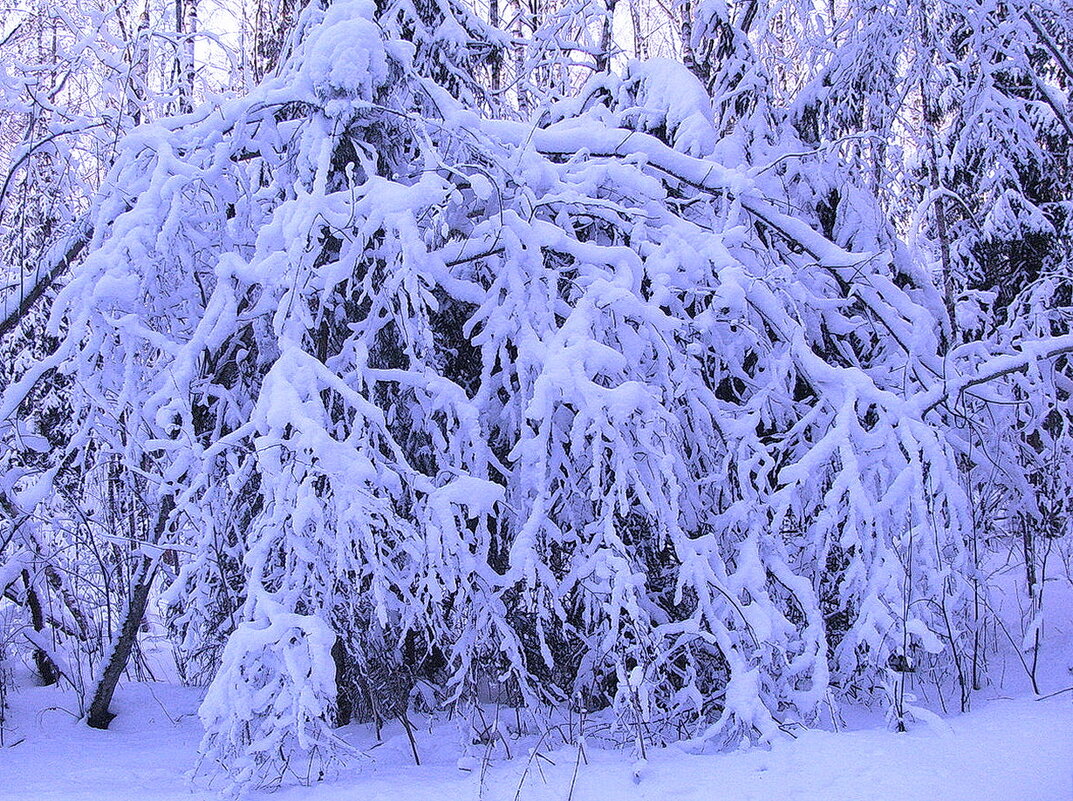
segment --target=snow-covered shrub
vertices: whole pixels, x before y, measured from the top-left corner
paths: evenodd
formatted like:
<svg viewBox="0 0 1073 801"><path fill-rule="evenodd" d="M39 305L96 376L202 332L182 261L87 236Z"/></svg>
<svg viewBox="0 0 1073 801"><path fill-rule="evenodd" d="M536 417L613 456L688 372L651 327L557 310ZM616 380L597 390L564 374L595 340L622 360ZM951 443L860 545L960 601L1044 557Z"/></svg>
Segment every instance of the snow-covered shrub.
<svg viewBox="0 0 1073 801"><path fill-rule="evenodd" d="M352 719L404 718L418 681L442 704L474 703L493 682L512 703L603 709L623 727L680 733L705 746L771 740L785 723L811 721L829 697L891 698L895 719L905 721L904 676L963 677L972 617L974 491L963 484L966 439L956 424L956 403L977 383L1010 377L998 394L1032 382L1051 391L1034 428L1051 433L1048 410L1068 402L1067 386L1035 369L1073 348L1067 338L1020 335L1003 356L991 345L955 347L942 291L887 219L877 185L780 120L766 80L740 73L758 56L739 36L717 111L693 73L666 60L630 64L623 79L604 74L527 125L483 113L480 85L460 86L475 52L499 40L469 41L455 7L338 0L304 10L281 68L247 98L129 136L95 209L93 242L51 310L58 347L4 393L7 408L52 369L73 377L74 453L113 460L160 512L152 546L185 555L166 598L182 648L212 679L203 709L205 758L225 765L236 788L279 780L298 761L326 764L339 745L330 729ZM796 128L818 127L830 97L816 91ZM747 77L759 96L737 104L733 88Z"/></svg>

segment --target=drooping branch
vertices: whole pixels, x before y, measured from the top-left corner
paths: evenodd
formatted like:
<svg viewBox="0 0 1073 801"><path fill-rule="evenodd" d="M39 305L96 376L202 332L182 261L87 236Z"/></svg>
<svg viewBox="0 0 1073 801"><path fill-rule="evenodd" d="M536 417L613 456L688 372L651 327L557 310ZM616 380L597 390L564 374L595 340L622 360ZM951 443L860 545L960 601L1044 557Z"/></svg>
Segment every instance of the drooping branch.
<svg viewBox="0 0 1073 801"><path fill-rule="evenodd" d="M672 149L655 137L641 132L612 128L586 129L583 137L570 125L557 130L554 126L534 133L524 130L540 153L558 156L576 155L584 145L594 157L615 158L643 156L646 164L674 179L699 190L737 200L746 211L811 256L821 265L853 288L854 296L867 306L905 352L913 355L910 366L919 382L925 386L944 375L946 369L936 356L919 348L910 348L915 334L921 323L904 312L917 306L894 283L884 276L870 272L862 274L862 267L879 259L890 260L890 253L854 253L832 242L805 222L780 211L762 196L751 177L708 160L693 157ZM919 364L931 375L923 375L917 370Z"/></svg>
<svg viewBox="0 0 1073 801"><path fill-rule="evenodd" d="M1067 56L1055 42L1033 13L1030 7L1026 5L1022 12L1023 16L1035 32L1048 51L1059 65L1067 77L1073 82L1073 66Z"/></svg>
<svg viewBox="0 0 1073 801"><path fill-rule="evenodd" d="M1016 372L1026 371L1032 364L1042 361L1049 361L1073 352L1073 334L1067 334L1062 336L1024 343L1021 352L1014 354L1004 354L991 358L972 373L945 380L942 384L921 393L913 399L913 405L918 408L925 414L932 411L948 399L959 395L977 386L985 384Z"/></svg>
<svg viewBox="0 0 1073 801"><path fill-rule="evenodd" d="M92 237L92 231L83 225L77 234L68 240L62 254L47 270L39 273L36 280L29 290L19 294L17 303L11 308L14 297L10 296L4 301L4 315L0 323L0 339L14 330L46 292L54 286L83 252Z"/></svg>

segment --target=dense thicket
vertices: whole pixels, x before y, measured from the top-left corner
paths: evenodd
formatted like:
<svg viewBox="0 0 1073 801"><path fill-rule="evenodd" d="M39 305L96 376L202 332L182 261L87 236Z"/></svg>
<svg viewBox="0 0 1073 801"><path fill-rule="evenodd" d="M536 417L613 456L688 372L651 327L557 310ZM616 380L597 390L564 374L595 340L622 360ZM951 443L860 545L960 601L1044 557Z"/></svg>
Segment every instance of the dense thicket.
<svg viewBox="0 0 1073 801"><path fill-rule="evenodd" d="M914 715L909 676L964 710L984 682L993 624L985 564L1016 542L1031 610L1015 640L1030 674L1044 635L1042 591L1048 555L1068 547L1070 483L1070 16L1060 4L851 2L825 16L806 4L685 4L676 11L683 39L662 57L629 60L614 51L614 7L553 7L513 24L455 1L314 0L299 14L274 71L245 96L137 127L126 135L77 235L45 256L46 300L19 304L10 327L2 406L5 593L29 615L45 596L30 642L83 692L91 725L108 726L110 695L128 663L143 619L163 621L183 679L206 683L204 753L240 787L275 780L300 751L325 761L340 748L336 725L490 702L525 708L538 719L565 708L600 710L638 738L691 738L718 745L770 739L844 698L883 702L900 728ZM102 629L114 633L108 650L89 646Z"/></svg>

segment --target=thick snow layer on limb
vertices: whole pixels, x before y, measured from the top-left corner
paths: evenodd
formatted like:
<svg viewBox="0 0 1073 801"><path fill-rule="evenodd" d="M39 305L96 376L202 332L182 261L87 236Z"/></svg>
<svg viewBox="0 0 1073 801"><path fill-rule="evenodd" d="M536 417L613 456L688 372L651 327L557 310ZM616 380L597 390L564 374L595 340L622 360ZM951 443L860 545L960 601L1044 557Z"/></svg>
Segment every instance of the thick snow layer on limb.
<svg viewBox="0 0 1073 801"><path fill-rule="evenodd" d="M208 733L203 747L211 749L236 784L244 786L272 780L264 775L265 765L274 762L280 753L316 753L319 746L323 760L331 737L327 727L335 685L335 667L330 654L336 635L320 618L287 612L263 597L256 606L253 619L240 625L231 635L224 650L218 679L212 683L198 712Z"/></svg>
<svg viewBox="0 0 1073 801"><path fill-rule="evenodd" d="M335 94L372 100L389 79L388 59L379 27L371 20L372 7L361 8L356 4L336 4L329 7L324 19L308 43L308 56L304 66L317 95L329 99Z"/></svg>
<svg viewBox="0 0 1073 801"><path fill-rule="evenodd" d="M714 123L710 97L702 85L684 65L669 59L650 59L645 61L634 61L627 65L621 90L626 96L620 103L628 107L620 113L625 123L632 129L643 131L663 129L676 150L698 157L712 155L718 136Z"/></svg>

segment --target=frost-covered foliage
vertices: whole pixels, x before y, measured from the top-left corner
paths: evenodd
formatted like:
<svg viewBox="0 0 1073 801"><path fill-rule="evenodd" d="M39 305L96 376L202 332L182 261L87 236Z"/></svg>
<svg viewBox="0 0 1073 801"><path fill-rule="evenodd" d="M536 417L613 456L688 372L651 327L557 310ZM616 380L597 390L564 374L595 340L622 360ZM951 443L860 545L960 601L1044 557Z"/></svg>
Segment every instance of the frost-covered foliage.
<svg viewBox="0 0 1073 801"><path fill-rule="evenodd" d="M1017 296L1039 278L1059 274L1070 280L1069 203L1073 195L1073 159L1068 144L1072 133L1068 94L1073 88L1069 57L1073 38L1068 5L1044 3L985 4L951 12L948 23L955 26L952 49L958 72L972 78L953 85L944 100L955 116L943 143L946 166L943 183L959 200L950 213L956 222L950 236L969 289L995 293L997 315L1001 321Z"/></svg>
<svg viewBox="0 0 1073 801"><path fill-rule="evenodd" d="M1069 93L1072 87L1070 4L944 0L936 3L850 3L837 36L816 36L807 47L817 71L791 105L791 116L804 141L822 150L837 147L838 158L829 158L818 211L825 228L838 238L849 227L882 232L887 219L905 233L913 266L935 276L946 312L938 315L946 345L946 368L990 378L936 394L931 412L958 453L960 471L972 505L971 549L979 565L981 540L1012 537L1021 552L1031 607L1040 606L1040 572L1055 540L1066 533L1071 492L1069 418L1071 380L1067 346L1052 343L1040 351L1032 343L1068 335L1071 310L1070 204L1073 200ZM847 169L864 177L870 193L886 213L875 215L876 205L847 194L841 175ZM974 606L987 606L980 580L973 578Z"/></svg>
<svg viewBox="0 0 1073 801"><path fill-rule="evenodd" d="M759 15L713 7L692 40L706 67L657 58L601 73L524 125L486 93L474 64L503 42L463 6L335 0L304 9L280 68L246 98L138 129L126 138L93 211L92 242L51 307L52 355L24 365L2 395L2 420L16 418L41 383L65 378L72 434L49 452L53 463L103 469L125 487L145 571L163 560L171 580L162 599L187 679L206 682L204 757L225 767L237 788L279 780L298 763L319 771L341 748L332 728L353 720L403 719L413 704L455 706L491 700L523 707L604 710L620 727L717 745L770 740L838 698L886 699L899 727L912 712L906 674L971 691L967 654L978 645L979 484L973 472L982 421L1005 420L1006 436L991 455L1013 475L1035 518L1064 522L1070 496L1054 466L1068 465L1069 338L1060 277L1027 288L1020 325L985 341L954 338L947 281L933 254L953 240L901 242L891 152L870 144L842 152L830 138L870 132L894 138L897 75L877 93L864 92L874 75L850 45L812 61L820 75L788 109L767 39L748 39L756 18L768 37L790 11ZM848 81L875 109L846 116L824 82ZM852 31L871 42L880 19L870 5ZM50 501L43 484L25 508Z"/></svg>
<svg viewBox="0 0 1073 801"><path fill-rule="evenodd" d="M1017 295L1044 275L1069 274L1068 207L1073 189L1068 141L1073 132L1068 99L1072 78L1068 3L943 0L932 4L895 0L886 3L850 2L837 27L830 32L803 26L808 35L802 59L815 74L792 100L792 119L805 140L816 147L838 143L846 165L868 177L870 188L896 216L915 244L932 251L956 326L978 336L990 313L1001 323Z"/></svg>

